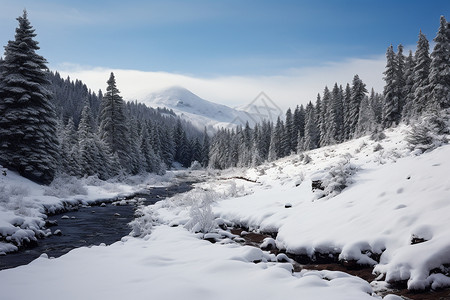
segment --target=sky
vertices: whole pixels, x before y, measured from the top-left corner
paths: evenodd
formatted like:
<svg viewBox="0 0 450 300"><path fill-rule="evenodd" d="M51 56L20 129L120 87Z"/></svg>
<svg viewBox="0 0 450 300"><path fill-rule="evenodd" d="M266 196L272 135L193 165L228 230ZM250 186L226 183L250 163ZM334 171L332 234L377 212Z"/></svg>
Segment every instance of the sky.
<svg viewBox="0 0 450 300"><path fill-rule="evenodd" d="M80 79L94 91L106 89L106 82L111 71L115 72L118 88L126 100L145 99L148 94L174 85L186 87L204 99L234 106L243 106L263 91L283 108L313 101L326 85L351 83L354 74L358 74L368 87L382 93L386 49L391 43L396 47L400 42L408 49L414 50L419 30L425 33L431 43L437 31L441 14L450 20L450 1L432 0L386 0L296 1L196 0L192 1L170 0L166 1L112 0L81 1L55 0L0 0L0 44L4 46L13 38L17 23L16 19L26 7L30 21L36 32L41 54L48 60L48 67L74 79Z"/></svg>

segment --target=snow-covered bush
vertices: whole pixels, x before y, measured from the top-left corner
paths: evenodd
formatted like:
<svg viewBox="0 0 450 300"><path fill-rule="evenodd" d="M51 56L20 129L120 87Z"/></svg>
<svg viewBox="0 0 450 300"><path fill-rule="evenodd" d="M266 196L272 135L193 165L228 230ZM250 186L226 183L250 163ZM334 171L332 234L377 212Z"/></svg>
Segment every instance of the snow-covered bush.
<svg viewBox="0 0 450 300"><path fill-rule="evenodd" d="M190 167L190 170L201 170L203 168L201 164L197 161L196 161L192 162L192 163Z"/></svg>
<svg viewBox="0 0 450 300"><path fill-rule="evenodd" d="M412 128L408 135L406 139L408 143L410 150L417 151L421 153L432 150L448 142L447 136L446 136L449 132L449 118L447 114L434 112L426 115L416 124L412 125Z"/></svg>
<svg viewBox="0 0 450 300"><path fill-rule="evenodd" d="M211 205L214 201L214 194L205 190L203 193L196 193L196 199L192 199L193 203L190 210L190 220L185 224L185 228L193 232L200 232L205 233L212 232L217 226L214 215L212 211Z"/></svg>
<svg viewBox="0 0 450 300"><path fill-rule="evenodd" d="M136 218L128 224L131 228L132 230L130 234L131 236L138 237L143 237L147 235L151 234L152 229L154 224L156 220L152 211L147 208L149 207L141 207L136 210L135 214Z"/></svg>
<svg viewBox="0 0 450 300"><path fill-rule="evenodd" d="M379 128L377 126L370 136L370 139L376 142L378 142L386 138L386 136L384 132Z"/></svg>
<svg viewBox="0 0 450 300"><path fill-rule="evenodd" d="M337 195L342 192L342 190L352 183L351 177L356 173L358 169L357 166L351 163L351 154L346 154L337 164L331 167L325 177L321 181L321 186L323 187L323 191L319 189L316 194L317 198L328 197L333 197Z"/></svg>
<svg viewBox="0 0 450 300"><path fill-rule="evenodd" d="M61 174L55 178L49 186L45 188L44 196L45 195L60 197L66 197L74 195L87 195L87 191L80 180L75 177L64 174Z"/></svg>
<svg viewBox="0 0 450 300"><path fill-rule="evenodd" d="M380 143L377 143L374 147L373 151L376 152L377 152L384 149Z"/></svg>

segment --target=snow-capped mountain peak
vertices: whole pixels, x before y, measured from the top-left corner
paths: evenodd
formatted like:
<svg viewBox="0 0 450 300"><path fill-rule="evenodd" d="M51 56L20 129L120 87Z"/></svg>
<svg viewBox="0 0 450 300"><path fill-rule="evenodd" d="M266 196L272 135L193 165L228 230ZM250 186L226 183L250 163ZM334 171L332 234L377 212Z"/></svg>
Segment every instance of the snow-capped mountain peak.
<svg viewBox="0 0 450 300"><path fill-rule="evenodd" d="M243 125L247 122L252 126L261 121L260 115L256 115L250 112L234 109L225 105L211 102L201 98L185 88L178 86L174 86L158 92L153 93L144 99L144 103L152 107L162 107L173 110L179 116L189 121L199 128L206 127L209 131L213 131L218 128L239 125Z"/></svg>

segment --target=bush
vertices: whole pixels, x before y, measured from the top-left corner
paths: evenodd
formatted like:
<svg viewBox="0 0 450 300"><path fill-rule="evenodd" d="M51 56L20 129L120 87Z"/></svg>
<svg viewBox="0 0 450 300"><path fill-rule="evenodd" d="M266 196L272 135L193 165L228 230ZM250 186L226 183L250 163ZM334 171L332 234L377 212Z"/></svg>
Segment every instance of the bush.
<svg viewBox="0 0 450 300"><path fill-rule="evenodd" d="M326 176L321 180L321 184L323 188L323 191L319 190L318 189L317 198L327 197L333 197L337 195L350 184L352 183L351 177L356 173L358 169L355 165L350 162L351 156L348 154L346 154L341 161L340 161L334 166L330 168Z"/></svg>
<svg viewBox="0 0 450 300"><path fill-rule="evenodd" d="M447 136L446 136L449 132L449 123L447 114L443 113L434 112L426 115L417 123L419 124L412 125L412 128L408 135L406 139L408 143L410 150L414 151L418 151L421 153L432 150L448 142Z"/></svg>
<svg viewBox="0 0 450 300"><path fill-rule="evenodd" d="M44 196L45 195L53 196L62 198L74 195L87 195L87 191L80 180L75 177L64 174L60 174L55 178L49 186L45 188Z"/></svg>

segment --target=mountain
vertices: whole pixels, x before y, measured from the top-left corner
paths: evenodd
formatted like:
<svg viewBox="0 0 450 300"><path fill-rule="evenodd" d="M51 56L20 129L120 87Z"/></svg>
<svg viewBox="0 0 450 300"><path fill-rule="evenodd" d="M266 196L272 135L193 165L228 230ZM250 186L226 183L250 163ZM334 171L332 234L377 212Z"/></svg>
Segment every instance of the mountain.
<svg viewBox="0 0 450 300"><path fill-rule="evenodd" d="M161 91L153 93L146 97L143 102L147 105L155 108L160 107L171 109L178 115L189 121L195 126L202 129L206 126L208 131L212 132L221 127L243 125L247 122L252 126L264 119L267 119L268 114L261 114L252 110L253 106L247 106L245 111L229 107L225 105L214 103L201 98L183 87L172 87Z"/></svg>

